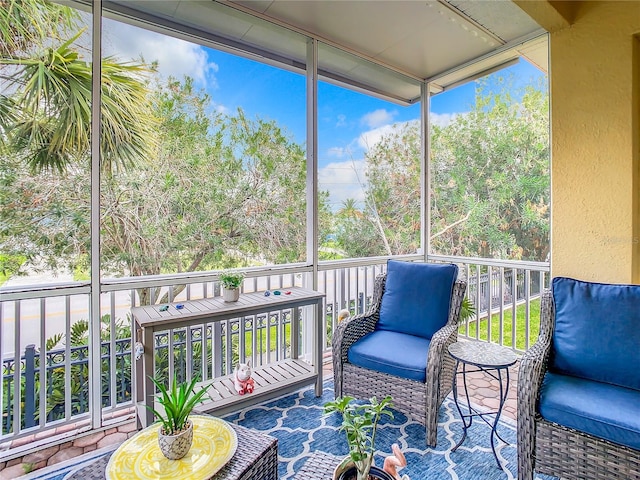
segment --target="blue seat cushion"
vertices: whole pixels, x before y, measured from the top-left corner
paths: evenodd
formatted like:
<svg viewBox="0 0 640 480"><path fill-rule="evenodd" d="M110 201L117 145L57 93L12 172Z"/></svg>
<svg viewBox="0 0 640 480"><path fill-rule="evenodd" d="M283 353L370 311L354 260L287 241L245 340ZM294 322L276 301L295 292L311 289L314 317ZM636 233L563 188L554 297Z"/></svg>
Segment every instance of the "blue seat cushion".
<svg viewBox="0 0 640 480"><path fill-rule="evenodd" d="M458 270L457 265L447 264L415 263L389 260L387 266L387 276L380 309L380 318L375 328L379 329L398 332L430 339L434 333L446 324L448 319L452 291Z"/></svg>
<svg viewBox="0 0 640 480"><path fill-rule="evenodd" d="M590 434L640 451L640 391L594 381L559 374L547 373L542 383L539 406L539 412L546 420Z"/></svg>
<svg viewBox="0 0 640 480"><path fill-rule="evenodd" d="M378 330L361 338L348 349L348 361L357 366L424 383L426 379L426 368L428 352L430 341L424 338L397 332Z"/></svg>
<svg viewBox="0 0 640 480"><path fill-rule="evenodd" d="M616 285L585 282L563 277L553 278L552 288L556 311L552 350L549 371L640 390L640 297L640 285Z"/></svg>

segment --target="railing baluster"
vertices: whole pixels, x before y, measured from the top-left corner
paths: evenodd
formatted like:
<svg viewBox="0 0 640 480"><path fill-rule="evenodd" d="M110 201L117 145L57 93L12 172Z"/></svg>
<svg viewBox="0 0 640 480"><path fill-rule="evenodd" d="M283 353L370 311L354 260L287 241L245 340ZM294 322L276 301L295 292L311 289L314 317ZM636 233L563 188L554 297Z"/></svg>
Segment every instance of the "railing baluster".
<svg viewBox="0 0 640 480"><path fill-rule="evenodd" d="M117 364L117 352L116 339L117 335L116 318L116 303L115 292L111 292L109 296L110 300L110 323L109 342L110 346L109 355L109 387L109 393L110 405L113 409L117 404L117 377L123 373L118 373Z"/></svg>
<svg viewBox="0 0 640 480"><path fill-rule="evenodd" d="M258 326L259 321L257 315L253 315L251 319L251 347L252 355L251 357L252 361L252 365L255 367L257 364L257 360L260 353L259 351L258 338L258 332L259 324Z"/></svg>
<svg viewBox="0 0 640 480"><path fill-rule="evenodd" d="M465 268L465 279L467 283L467 289L465 295L469 300L471 304L474 304L473 300L470 293L470 265L466 263ZM465 336L468 337L469 335L469 328L470 318L465 319ZM479 320L479 314L480 312L476 309L475 317L475 321L478 322Z"/></svg>
<svg viewBox="0 0 640 480"><path fill-rule="evenodd" d="M15 358L14 365L13 386L14 390L12 399L14 404L13 425L13 433L16 434L20 432L21 428L21 394L20 390L21 380L21 364L20 360L21 354L20 338L21 326L21 300L16 305L15 316L16 320L14 334L14 351Z"/></svg>
<svg viewBox="0 0 640 480"><path fill-rule="evenodd" d="M44 427L46 420L46 357L46 335L45 322L47 310L46 307L46 298L40 298L40 331L39 368L39 403L38 407L39 415L39 424L40 428Z"/></svg>
<svg viewBox="0 0 640 480"><path fill-rule="evenodd" d="M193 374L194 369L193 366L193 358L194 354L193 345L193 332L197 330L191 326L190 326L185 329L185 377L186 381L191 381Z"/></svg>
<svg viewBox="0 0 640 480"><path fill-rule="evenodd" d="M246 360L245 330L245 322L246 320L244 316L238 319L238 362L245 362Z"/></svg>
<svg viewBox="0 0 640 480"><path fill-rule="evenodd" d="M234 327L236 323L237 325L238 319L232 320L226 320L226 324L227 326L225 334L225 369L223 374L227 375L233 372L234 365L233 364L233 349Z"/></svg>
<svg viewBox="0 0 640 480"><path fill-rule="evenodd" d="M222 369L223 365L222 356L222 325L219 321L212 324L212 379L222 375ZM228 321L226 321L226 325L228 330Z"/></svg>
<svg viewBox="0 0 640 480"><path fill-rule="evenodd" d="M488 342L492 342L492 309L493 277L493 273L492 266L488 266L487 269L488 273L487 280L487 289L486 287L487 295L487 336Z"/></svg>
<svg viewBox="0 0 640 480"><path fill-rule="evenodd" d="M71 367L71 319L70 296L66 294L65 299L65 347L65 372L67 372L64 378L65 417L65 420L70 420L72 411L71 379L73 373ZM99 323L100 319L97 320Z"/></svg>
<svg viewBox="0 0 640 480"><path fill-rule="evenodd" d="M480 312L482 311L481 298L481 274L480 265L476 264L473 266L475 267L476 293L476 310L478 314L476 318L476 324L475 337L477 341L480 337L480 331L481 327Z"/></svg>
<svg viewBox="0 0 640 480"><path fill-rule="evenodd" d="M500 330L499 337L499 344L502 345L504 344L504 267L500 267L499 288L499 296L500 300L499 305L499 326Z"/></svg>
<svg viewBox="0 0 640 480"><path fill-rule="evenodd" d="M24 408L24 428L29 428L35 426L35 349L35 345L29 343L25 350L25 369Z"/></svg>
<svg viewBox="0 0 640 480"><path fill-rule="evenodd" d="M513 268L511 269L512 275L512 292L511 296L512 324L511 346L513 349L517 348L516 342L517 334L517 300L518 296L517 291L517 269Z"/></svg>
<svg viewBox="0 0 640 480"><path fill-rule="evenodd" d="M525 341L524 350L528 350L530 342L529 343L530 331L530 313L531 315L530 306L530 273L529 269L524 271L525 275Z"/></svg>
<svg viewBox="0 0 640 480"><path fill-rule="evenodd" d="M167 345L168 367L168 377L169 385L172 385L175 373L175 363L174 340L174 330L170 329L168 332ZM154 372L154 376L158 374L157 372Z"/></svg>
<svg viewBox="0 0 640 480"><path fill-rule="evenodd" d="M267 313L265 318L266 330L266 343L265 348L266 360L266 364L271 363L271 347L270 349L271 341L271 322L269 314Z"/></svg>

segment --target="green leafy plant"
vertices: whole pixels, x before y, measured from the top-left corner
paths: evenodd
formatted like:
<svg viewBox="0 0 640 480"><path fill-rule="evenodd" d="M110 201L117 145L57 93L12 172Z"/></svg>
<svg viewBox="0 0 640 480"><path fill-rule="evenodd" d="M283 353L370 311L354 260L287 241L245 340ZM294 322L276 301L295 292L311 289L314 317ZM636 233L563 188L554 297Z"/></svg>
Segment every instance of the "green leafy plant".
<svg viewBox="0 0 640 480"><path fill-rule="evenodd" d="M462 301L460 313L460 322L463 323L467 320L475 316L476 310L474 305L468 297L464 297Z"/></svg>
<svg viewBox="0 0 640 480"><path fill-rule="evenodd" d="M392 398L387 396L379 402L373 396L368 403L352 403L355 399L349 396L345 396L324 404L324 414L330 414L338 411L342 416L343 421L340 430L345 432L349 449L349 455L357 468L357 480L367 480L372 463L375 450L375 441L378 424L382 415L386 415L393 419L393 414L389 408L393 407Z"/></svg>
<svg viewBox="0 0 640 480"><path fill-rule="evenodd" d="M189 383L184 382L178 383L176 378L174 377L170 390L154 378L150 377L160 393L158 397L158 402L164 407L165 415L163 415L154 408L147 406L154 413L158 420L162 425L162 433L166 435L175 435L185 430L187 426L188 417L196 404L200 403L210 385L202 387L199 391L195 392L195 386L197 382L197 378L193 378Z"/></svg>
<svg viewBox="0 0 640 480"><path fill-rule="evenodd" d="M240 272L228 271L224 271L219 274L219 279L222 285L226 289L235 289L240 287L244 279L244 273Z"/></svg>

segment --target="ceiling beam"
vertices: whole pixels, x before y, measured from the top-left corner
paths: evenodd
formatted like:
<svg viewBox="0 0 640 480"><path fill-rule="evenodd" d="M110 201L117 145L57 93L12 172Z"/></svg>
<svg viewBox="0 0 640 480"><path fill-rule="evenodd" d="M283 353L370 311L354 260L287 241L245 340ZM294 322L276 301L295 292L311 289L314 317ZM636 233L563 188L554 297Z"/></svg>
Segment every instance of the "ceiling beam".
<svg viewBox="0 0 640 480"><path fill-rule="evenodd" d="M545 0L513 0L513 2L548 32L555 32L563 29L569 27L573 19L574 8L562 8L558 9L553 5L560 2L552 2ZM573 4L574 2L566 2Z"/></svg>

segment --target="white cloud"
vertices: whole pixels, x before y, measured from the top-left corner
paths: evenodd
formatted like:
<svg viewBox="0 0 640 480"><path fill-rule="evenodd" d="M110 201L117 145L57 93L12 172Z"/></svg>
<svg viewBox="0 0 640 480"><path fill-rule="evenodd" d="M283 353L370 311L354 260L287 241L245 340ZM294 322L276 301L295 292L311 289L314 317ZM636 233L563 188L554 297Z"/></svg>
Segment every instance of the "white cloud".
<svg viewBox="0 0 640 480"><path fill-rule="evenodd" d="M338 210L346 199L353 198L360 206L364 205L365 195L363 188L366 183L366 164L365 160L348 160L341 162L332 162L319 170L319 185L322 190L329 191L330 195L329 200L333 210ZM354 155L354 152L368 151L381 141L384 137L404 129L420 120L409 120L411 121L392 124L388 123L380 125L362 133L346 147L333 147L327 150L328 155L339 159ZM443 127L449 125L456 117L466 113L452 113L440 114L432 113L430 118L433 123ZM378 110L369 114L373 123L373 115L382 120L385 110Z"/></svg>
<svg viewBox="0 0 640 480"><path fill-rule="evenodd" d="M218 66L209 60L203 47L169 36L142 29L123 23L104 19L104 26L105 38L103 47L105 56L114 55L120 60L131 61L139 61L141 56L148 64L157 60L159 73L164 77L173 76L181 80L185 74L191 77L200 85L206 84L210 87L215 85L215 74L218 70Z"/></svg>
<svg viewBox="0 0 640 480"><path fill-rule="evenodd" d="M380 109L373 111L366 114L361 118L361 123L365 124L370 128L374 128L382 126L391 122L398 112L396 111L388 111L385 109Z"/></svg>
<svg viewBox="0 0 640 480"><path fill-rule="evenodd" d="M434 113L430 113L430 119L433 125L437 125L441 127L445 127L454 121L456 117L460 115L464 115L464 113L446 113L442 114Z"/></svg>
<svg viewBox="0 0 640 480"><path fill-rule="evenodd" d="M356 145L366 151L372 148L386 136L401 130L411 123L418 122L418 120L411 120L411 121L392 124L385 124L364 132L351 144ZM432 113L430 119L433 124L443 127L447 126L459 116L467 114L465 113L448 113L442 114Z"/></svg>
<svg viewBox="0 0 640 480"><path fill-rule="evenodd" d="M346 115L342 114L341 114L337 116L338 121L337 119L336 127L340 127L348 125L347 124L346 119Z"/></svg>
<svg viewBox="0 0 640 480"><path fill-rule="evenodd" d="M365 195L364 191L360 182L366 182L364 170L366 165L364 160L352 160L343 162L333 162L319 169L318 176L319 188L329 192L329 200L332 210L336 211L341 208L342 204L349 198L354 198L359 205L364 205Z"/></svg>
<svg viewBox="0 0 640 480"><path fill-rule="evenodd" d="M219 113L225 115L227 115L231 113L231 110L227 107L223 105L219 104L216 104L215 106L215 110Z"/></svg>
<svg viewBox="0 0 640 480"><path fill-rule="evenodd" d="M369 150L382 140L382 138L392 133L397 129L397 125L385 125L374 129L364 132L358 137L357 142L360 148L364 149L365 151Z"/></svg>

